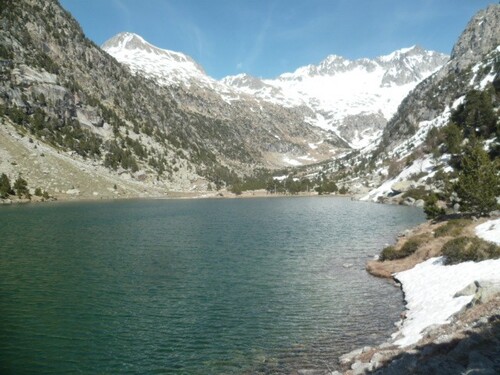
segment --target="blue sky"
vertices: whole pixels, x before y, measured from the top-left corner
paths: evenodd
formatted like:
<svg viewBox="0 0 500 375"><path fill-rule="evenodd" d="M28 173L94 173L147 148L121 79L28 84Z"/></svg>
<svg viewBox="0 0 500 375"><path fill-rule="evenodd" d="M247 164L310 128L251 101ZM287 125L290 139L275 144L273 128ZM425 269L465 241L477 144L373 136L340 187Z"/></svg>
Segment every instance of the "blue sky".
<svg viewBox="0 0 500 375"><path fill-rule="evenodd" d="M290 72L301 66L318 63L331 53L351 59L366 57L370 58L390 53L395 50L417 44L425 48L448 53L471 17L479 10L494 2L481 0L60 0L63 7L70 11L79 22L87 36L99 45L119 32L128 31L137 33L156 46L188 54L203 66L208 74L216 79L244 72L261 78L273 78L284 72Z"/></svg>

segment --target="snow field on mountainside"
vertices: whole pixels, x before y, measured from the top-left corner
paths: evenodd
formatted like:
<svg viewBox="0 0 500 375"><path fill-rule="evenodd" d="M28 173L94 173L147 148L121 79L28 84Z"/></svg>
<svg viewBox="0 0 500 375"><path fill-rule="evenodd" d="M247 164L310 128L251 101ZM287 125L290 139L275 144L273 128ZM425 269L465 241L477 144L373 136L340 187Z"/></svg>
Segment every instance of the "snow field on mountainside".
<svg viewBox="0 0 500 375"><path fill-rule="evenodd" d="M378 197L385 196L391 192L391 187L394 183L408 179L409 176L425 172L427 175L419 180L422 180L435 175L437 165L443 165L445 173L453 170L448 164L451 155L443 154L435 165L432 156L428 155L423 159L421 158L414 161L410 166L405 168L398 176L386 181L378 187L372 190L360 199L363 200L377 201ZM427 121L421 121L417 131L414 135L398 145L388 153L388 157L392 160L401 160L409 155L418 147L422 145L425 141L429 132L433 128L439 128L448 124L452 110L456 109L464 101L465 95L454 101L451 107L446 107L444 111L434 119ZM374 142L364 148L360 153L367 154L374 148ZM382 172L387 176L387 167Z"/></svg>
<svg viewBox="0 0 500 375"><path fill-rule="evenodd" d="M381 66L371 72L360 66L350 71L343 72L333 75L309 76L305 75L296 80L264 80L266 84L273 86L285 93L290 103L304 103L316 109L320 109L331 113L331 120L337 122L350 115L354 115L362 112L375 113L381 111L387 119L394 114L401 100L409 91L415 87L416 83L399 86L394 85L387 87L380 86L385 71ZM283 104L279 98L267 98L276 104ZM334 126L334 122L330 122L330 128ZM256 96L260 96L258 91Z"/></svg>
<svg viewBox="0 0 500 375"><path fill-rule="evenodd" d="M148 77L154 79L160 84L165 85L169 85L182 83L189 87L194 81L206 87L215 88L218 82L206 75L202 67L196 63L193 59L182 53L159 48L149 43L137 34L129 33L122 33L117 35L103 45L103 49L118 60L119 62L129 66L133 73L141 72Z"/></svg>
<svg viewBox="0 0 500 375"><path fill-rule="evenodd" d="M414 176L424 173L426 175L420 178L419 181L435 175L437 166L442 164L446 165L451 155L443 154L437 162L431 155L416 160L409 166L403 169L399 175L386 181L377 188L370 191L367 195L363 196L360 200L365 201L377 201L378 197L386 196L392 191L391 187L396 183L401 181L410 180ZM384 174L387 174L387 168L379 171ZM443 170L446 172L452 171L448 166ZM419 182L415 181L416 185Z"/></svg>
<svg viewBox="0 0 500 375"><path fill-rule="evenodd" d="M493 69L491 69L489 74L488 74L478 83L476 83L477 75L485 66L484 60L483 62L478 63L472 67L472 71L474 74L469 83L469 85L474 87L476 89L480 90L484 90L488 84L493 82L497 74L497 72ZM494 66L494 58L490 58L492 59L487 64ZM496 53L500 52L500 45L492 52Z"/></svg>

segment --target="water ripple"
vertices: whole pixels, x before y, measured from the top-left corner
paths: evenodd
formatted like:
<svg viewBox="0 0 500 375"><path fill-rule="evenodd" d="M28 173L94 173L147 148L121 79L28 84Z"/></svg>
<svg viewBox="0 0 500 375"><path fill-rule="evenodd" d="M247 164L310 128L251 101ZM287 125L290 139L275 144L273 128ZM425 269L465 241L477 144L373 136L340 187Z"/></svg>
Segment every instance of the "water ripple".
<svg viewBox="0 0 500 375"><path fill-rule="evenodd" d="M2 210L0 230L0 309L2 316L0 327L0 373L108 373L279 374L302 368L331 369L334 357L357 346L373 343L388 335L402 307L401 295L387 282L369 277L362 268L368 256L375 253L398 232L421 221L424 215L414 209L367 204L341 199L300 199L205 201L157 201L90 203L26 206Z"/></svg>

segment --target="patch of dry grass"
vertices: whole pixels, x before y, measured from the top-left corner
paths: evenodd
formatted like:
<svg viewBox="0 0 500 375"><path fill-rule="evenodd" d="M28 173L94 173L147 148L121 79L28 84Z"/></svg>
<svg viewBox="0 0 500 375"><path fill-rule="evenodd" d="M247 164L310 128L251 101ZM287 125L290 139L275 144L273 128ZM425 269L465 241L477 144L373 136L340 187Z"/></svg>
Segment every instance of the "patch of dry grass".
<svg viewBox="0 0 500 375"><path fill-rule="evenodd" d="M416 248L414 252L406 255L389 259L382 253L380 260L374 261L369 261L366 266L366 270L371 274L378 277L391 278L393 274L413 268L417 264L422 262L430 258L443 255L442 250L445 244L458 236L470 237L475 238L474 227L488 219L484 218L477 221L463 219L453 220L443 223L433 223L429 221L422 224L411 231L410 235L400 237L390 250L383 250L395 253L404 249L407 242L406 249L401 254Z"/></svg>
<svg viewBox="0 0 500 375"><path fill-rule="evenodd" d="M434 236L437 237L449 236L453 237L457 237L461 235L464 228L471 224L473 220L467 219L454 219L456 220L451 220L440 226L434 231Z"/></svg>

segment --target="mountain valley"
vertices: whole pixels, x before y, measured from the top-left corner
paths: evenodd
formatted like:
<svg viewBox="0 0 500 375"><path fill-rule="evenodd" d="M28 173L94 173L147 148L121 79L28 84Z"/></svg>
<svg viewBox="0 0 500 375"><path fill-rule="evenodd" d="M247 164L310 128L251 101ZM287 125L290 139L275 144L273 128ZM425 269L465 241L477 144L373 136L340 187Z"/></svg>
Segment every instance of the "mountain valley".
<svg viewBox="0 0 500 375"><path fill-rule="evenodd" d="M2 143L0 169L12 180L21 175L28 181L31 188L40 187L59 198L137 196L163 196L177 192L243 191L251 188L287 192L285 178L295 191L307 188L327 193L340 187L363 199L383 200L393 195L392 185L418 174L420 179L406 185L440 191L441 182L430 183L437 170L452 171L449 154L445 152L433 160L428 154L428 134L432 129L443 128L471 90L490 91L493 112L498 119L498 83L499 7L495 4L477 14L457 42L450 57L415 46L373 59L349 60L332 54L317 65L309 65L273 79L262 79L243 74L216 80L208 76L200 65L187 55L154 47L137 34L124 32L110 39L100 48L86 38L77 22L55 1L24 0L20 2L8 1L2 4L0 16L5 27L0 30ZM94 189L82 182L97 178L96 172L104 182ZM490 128L487 135L490 149L494 150L498 142ZM57 173L59 162L71 165L74 171ZM48 161L47 154L59 161Z"/></svg>

